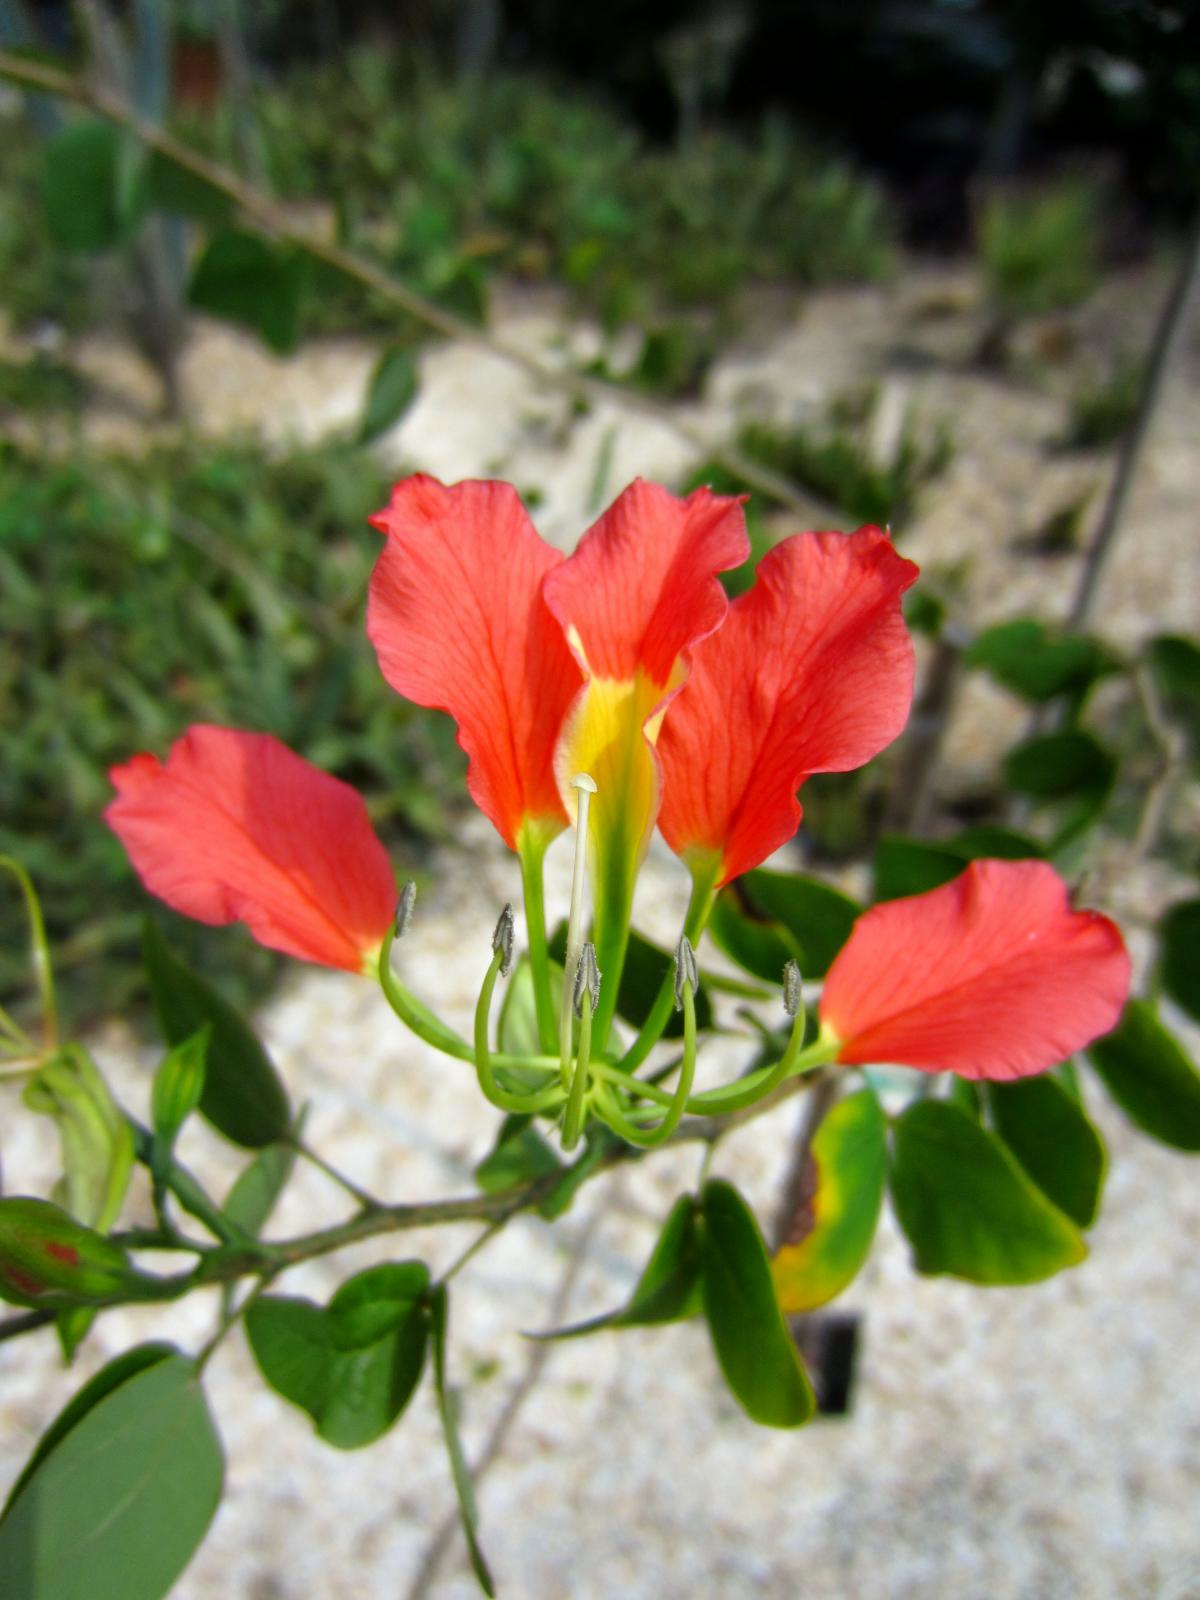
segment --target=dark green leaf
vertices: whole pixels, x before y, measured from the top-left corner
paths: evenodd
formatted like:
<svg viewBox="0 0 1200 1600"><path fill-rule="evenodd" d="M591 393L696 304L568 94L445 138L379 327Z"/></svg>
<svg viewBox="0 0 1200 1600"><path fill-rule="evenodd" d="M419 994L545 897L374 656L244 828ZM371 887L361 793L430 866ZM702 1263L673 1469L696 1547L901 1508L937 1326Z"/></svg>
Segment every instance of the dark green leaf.
<svg viewBox="0 0 1200 1600"><path fill-rule="evenodd" d="M918 587L907 594L904 599L903 609L905 620L910 630L935 639L940 635L946 616L946 605L943 599Z"/></svg>
<svg viewBox="0 0 1200 1600"><path fill-rule="evenodd" d="M486 1193L498 1192L562 1169L562 1164L538 1132L531 1117L514 1114L505 1118L493 1149L475 1169L475 1178L481 1190Z"/></svg>
<svg viewBox="0 0 1200 1600"><path fill-rule="evenodd" d="M1177 903L1168 910L1159 923L1160 949L1160 971L1163 988L1169 997L1195 1020L1200 1021L1200 899Z"/></svg>
<svg viewBox="0 0 1200 1600"><path fill-rule="evenodd" d="M428 1270L418 1261L370 1268L341 1286L325 1309L306 1299L264 1295L248 1307L245 1320L248 1339L264 1378L276 1391L311 1415L320 1438L341 1449L353 1449L372 1443L389 1429L409 1401L421 1374L428 1334L427 1304Z"/></svg>
<svg viewBox="0 0 1200 1600"><path fill-rule="evenodd" d="M222 1208L229 1221L242 1232L257 1238L268 1219L292 1171L296 1157L295 1147L289 1143L274 1143L261 1148L239 1175L232 1186Z"/></svg>
<svg viewBox="0 0 1200 1600"><path fill-rule="evenodd" d="M1085 1258L1087 1248L1073 1223L1034 1186L1013 1155L972 1116L949 1102L926 1100L910 1106L896 1123L891 1188L898 1219L914 1250L914 1265L925 1274L947 1273L981 1284L1019 1284L1039 1281Z"/></svg>
<svg viewBox="0 0 1200 1600"><path fill-rule="evenodd" d="M885 901L922 893L942 885L960 874L967 864L967 858L947 847L932 845L897 835L886 835L879 841L874 860L874 892L876 901Z"/></svg>
<svg viewBox="0 0 1200 1600"><path fill-rule="evenodd" d="M289 1108L284 1088L265 1050L247 1024L221 996L172 954L155 924L147 920L143 937L143 957L156 1015L168 1045L180 1045L207 1024L211 1027L204 1088L200 1103L201 1113L232 1142L253 1149L285 1139L289 1128Z"/></svg>
<svg viewBox="0 0 1200 1600"><path fill-rule="evenodd" d="M1200 646L1193 639L1180 635L1164 635L1153 639L1147 650L1147 660L1157 688L1169 715L1187 729L1194 746L1200 749Z"/></svg>
<svg viewBox="0 0 1200 1600"><path fill-rule="evenodd" d="M569 1209L579 1189L604 1161L613 1138L602 1131L597 1134L589 1134L586 1149L572 1164L564 1169L561 1177L537 1206L539 1215L548 1220L554 1220Z"/></svg>
<svg viewBox="0 0 1200 1600"><path fill-rule="evenodd" d="M1118 669L1111 651L1086 635L1056 635L1040 620L1026 618L995 625L981 632L965 655L968 666L983 667L998 681L1031 702L1042 703L1066 693L1079 697L1100 676Z"/></svg>
<svg viewBox="0 0 1200 1600"><path fill-rule="evenodd" d="M995 1128L1017 1160L1043 1193L1083 1229L1092 1226L1098 1212L1107 1159L1103 1141L1077 1099L1053 1076L1043 1075L1011 1082L988 1084L988 1096Z"/></svg>
<svg viewBox="0 0 1200 1600"><path fill-rule="evenodd" d="M193 219L209 226L221 226L229 219L234 206L226 194L191 171L170 160L160 152L152 150L148 158L146 170L146 197L148 206L152 209Z"/></svg>
<svg viewBox="0 0 1200 1600"><path fill-rule="evenodd" d="M430 1304L432 1330L436 1397L460 1513L460 1520L476 1580L490 1600L495 1594L495 1586L477 1537L478 1516L473 1487L458 1431L455 1398L448 1388L446 1373L446 1351L448 1316L448 1296L443 1285L434 1288Z"/></svg>
<svg viewBox="0 0 1200 1600"><path fill-rule="evenodd" d="M769 1261L756 1220L735 1188L720 1180L710 1180L701 1192L703 1305L717 1359L733 1394L752 1419L767 1426L796 1427L808 1421L816 1411L815 1397L778 1304Z"/></svg>
<svg viewBox="0 0 1200 1600"><path fill-rule="evenodd" d="M1102 799L1111 788L1116 772L1116 759L1094 736L1080 729L1034 737L1017 746L1005 756L1004 771L1007 785L1037 800L1049 801L1078 798L1092 801Z"/></svg>
<svg viewBox="0 0 1200 1600"><path fill-rule="evenodd" d="M88 118L70 123L57 134L47 149L43 177L43 197L48 224L57 242L66 249L94 253L114 249L130 236L137 223L144 191L128 149L118 129L109 123Z"/></svg>
<svg viewBox="0 0 1200 1600"><path fill-rule="evenodd" d="M605 1329L661 1324L686 1319L701 1309L700 1283L701 1259L696 1220L696 1201L690 1196L681 1196L672 1207L653 1252L636 1285L628 1303L622 1308L571 1326L533 1337L555 1339L578 1337Z"/></svg>
<svg viewBox="0 0 1200 1600"><path fill-rule="evenodd" d="M158 1600L169 1592L202 1539L219 1502L223 1479L222 1451L192 1361L156 1348L122 1357L81 1393L52 1427L53 1442L36 1454L0 1521L0 1593L27 1600L92 1600L104 1594L124 1600Z"/></svg>
<svg viewBox="0 0 1200 1600"><path fill-rule="evenodd" d="M1115 1101L1139 1128L1165 1144L1186 1151L1200 1151L1200 1075L1173 1035L1163 1026L1150 1002L1136 999L1128 1004L1117 1029L1088 1048L1087 1055Z"/></svg>
<svg viewBox="0 0 1200 1600"><path fill-rule="evenodd" d="M298 249L271 244L257 235L231 229L213 235L196 265L189 286L189 300L197 309L254 328L270 349L281 355L291 354L299 338L301 302L308 275L308 258Z"/></svg>
<svg viewBox="0 0 1200 1600"><path fill-rule="evenodd" d="M401 346L387 350L381 356L372 373L358 435L360 443L369 443L388 431L405 413L416 397L419 386L419 375L416 361L411 350Z"/></svg>
<svg viewBox="0 0 1200 1600"><path fill-rule="evenodd" d="M945 847L963 856L966 860L985 859L1029 859L1044 858L1045 852L1039 841L1019 831L997 825L981 825L963 830L945 842Z"/></svg>
<svg viewBox="0 0 1200 1600"><path fill-rule="evenodd" d="M772 1262L772 1274L780 1307L786 1314L804 1313L829 1302L853 1280L869 1253L881 1209L887 1171L887 1124L874 1092L866 1088L839 1101L821 1123L807 1155L799 1201L790 1219L786 1239Z"/></svg>
<svg viewBox="0 0 1200 1600"><path fill-rule="evenodd" d="M808 876L756 869L735 880L718 897L717 918L713 925L714 936L729 955L757 976L779 984L786 960L795 959L806 979L822 978L848 936L861 908L853 899Z"/></svg>
<svg viewBox="0 0 1200 1600"><path fill-rule="evenodd" d="M982 1118L982 1096L976 1083L955 1075L951 1077L949 1099L954 1104L977 1120Z"/></svg>

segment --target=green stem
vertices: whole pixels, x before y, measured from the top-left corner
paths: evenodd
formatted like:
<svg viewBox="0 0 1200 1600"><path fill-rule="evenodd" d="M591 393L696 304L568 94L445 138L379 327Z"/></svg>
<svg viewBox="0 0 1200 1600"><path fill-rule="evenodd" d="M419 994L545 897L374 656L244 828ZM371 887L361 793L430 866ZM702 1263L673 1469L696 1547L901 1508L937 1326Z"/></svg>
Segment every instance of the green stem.
<svg viewBox="0 0 1200 1600"><path fill-rule="evenodd" d="M563 1123L562 1144L564 1151L571 1151L578 1142L582 1128L588 1086L592 1036L592 1015L591 994L585 983L581 992L580 1003L578 1042L574 1072Z"/></svg>
<svg viewBox="0 0 1200 1600"><path fill-rule="evenodd" d="M412 1032L436 1049L455 1058L470 1062L475 1059L471 1046L425 1006L400 982L391 969L391 951L396 938L394 926L388 930L381 946L378 961L378 978L385 997L394 1012Z"/></svg>
<svg viewBox="0 0 1200 1600"><path fill-rule="evenodd" d="M597 963L601 976L601 987L594 1025L597 1050L604 1050L615 1014L618 995L629 943L632 908L632 884L622 884L620 893L614 897L597 882L595 893L594 939Z"/></svg>
<svg viewBox="0 0 1200 1600"><path fill-rule="evenodd" d="M687 1109L696 1067L696 1022L694 997L691 982L684 980L682 987L682 1004L684 1016L684 1045L679 1081L673 1095L669 1096L665 1114L654 1126L644 1129L625 1116L621 1108L621 1095L609 1078L605 1082L604 1114L615 1112L617 1120L609 1124L626 1139L644 1148L650 1148L662 1144L674 1133ZM638 1084L639 1091L646 1086ZM620 1077L619 1071L612 1076Z"/></svg>
<svg viewBox="0 0 1200 1600"><path fill-rule="evenodd" d="M543 1052L553 1052L557 1043L557 1028L552 990L544 908L544 860L549 841L542 830L531 826L522 829L518 844L518 853L521 864L524 903L539 1039Z"/></svg>
<svg viewBox="0 0 1200 1600"><path fill-rule="evenodd" d="M8 870L17 880L25 900L30 928L34 971L40 997L43 1023L43 1035L47 1048L55 1048L58 1038L58 1014L48 942L40 904L31 879L23 866L11 856L0 856L0 867Z"/></svg>
<svg viewBox="0 0 1200 1600"><path fill-rule="evenodd" d="M533 1114L561 1103L564 1095L560 1084L556 1081L531 1094L519 1095L503 1090L494 1079L494 1062L490 1049L488 1037L491 1004L498 975L504 959L504 951L497 949L486 973L477 1004L474 1022L474 1051L472 1056L476 1069L481 1090L490 1103L509 1113ZM524 1067L530 1064L523 1058L498 1057L497 1062L511 1061L515 1065ZM557 1063L550 1062L547 1070L557 1073Z"/></svg>
<svg viewBox="0 0 1200 1600"><path fill-rule="evenodd" d="M621 1071L631 1074L644 1062L660 1039L672 1012L674 1001L674 973L668 969L651 1009L638 1035L618 1064ZM704 867L693 868L693 886L686 913L683 932L693 946L698 946L715 900L716 865L705 863Z"/></svg>
<svg viewBox="0 0 1200 1600"><path fill-rule="evenodd" d="M832 1062L836 1058L837 1041L818 1038L805 1050L801 1049L804 1031L804 1018L802 1013L795 1019L788 1044L780 1061L772 1067L761 1069L736 1083L697 1096L688 1107L689 1112L702 1115L727 1115L744 1109L765 1098L787 1079L807 1073Z"/></svg>

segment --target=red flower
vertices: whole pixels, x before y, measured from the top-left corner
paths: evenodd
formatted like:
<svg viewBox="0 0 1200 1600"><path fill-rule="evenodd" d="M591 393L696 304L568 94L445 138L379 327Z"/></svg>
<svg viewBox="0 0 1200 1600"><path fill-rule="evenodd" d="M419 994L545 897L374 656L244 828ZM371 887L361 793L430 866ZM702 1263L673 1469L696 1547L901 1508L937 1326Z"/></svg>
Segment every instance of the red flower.
<svg viewBox="0 0 1200 1600"><path fill-rule="evenodd" d="M451 712L470 761L470 792L512 848L554 836L574 812L571 776L586 770L598 784L591 812L600 917L605 895L627 907L634 876L656 820L698 876L722 881L757 864L793 833L801 815L794 791L809 773L859 766L900 733L911 701L913 664L898 601L917 573L878 530L797 535L763 559L758 585L730 609L715 575L744 560L748 546L739 501L700 489L683 500L640 480L626 489L567 559L541 541L510 487L475 481L447 487L423 475L397 485L390 506L372 519L388 540L371 582L367 627L389 683L408 698Z"/></svg>
<svg viewBox="0 0 1200 1600"><path fill-rule="evenodd" d="M1071 910L1065 884L1047 863L1036 861L977 861L954 881L930 892L877 905L862 915L828 973L819 1005L823 1031L840 1041L836 1059L845 1063L897 1063L932 1071L953 1071L969 1078L1011 1079L1044 1071L1114 1027L1129 990L1130 964L1119 931L1110 920L1094 912Z"/></svg>
<svg viewBox="0 0 1200 1600"><path fill-rule="evenodd" d="M104 813L148 889L179 911L211 925L243 920L262 944L320 965L368 971L395 912L395 883L386 852L371 827L363 801L349 786L312 766L272 736L199 725L174 744L165 766L153 755L139 754L109 773L119 794Z"/></svg>

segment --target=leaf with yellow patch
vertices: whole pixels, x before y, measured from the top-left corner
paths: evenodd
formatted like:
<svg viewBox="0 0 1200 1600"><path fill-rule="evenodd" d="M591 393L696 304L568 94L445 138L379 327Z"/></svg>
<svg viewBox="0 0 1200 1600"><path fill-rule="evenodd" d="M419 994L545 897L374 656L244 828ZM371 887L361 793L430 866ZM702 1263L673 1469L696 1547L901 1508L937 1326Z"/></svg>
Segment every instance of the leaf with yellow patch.
<svg viewBox="0 0 1200 1600"><path fill-rule="evenodd" d="M829 1302L853 1280L869 1253L881 1207L887 1172L886 1120L873 1091L868 1087L837 1103L821 1124L806 1158L799 1198L784 1242L772 1261L772 1274L781 1309L788 1314L806 1312Z"/></svg>

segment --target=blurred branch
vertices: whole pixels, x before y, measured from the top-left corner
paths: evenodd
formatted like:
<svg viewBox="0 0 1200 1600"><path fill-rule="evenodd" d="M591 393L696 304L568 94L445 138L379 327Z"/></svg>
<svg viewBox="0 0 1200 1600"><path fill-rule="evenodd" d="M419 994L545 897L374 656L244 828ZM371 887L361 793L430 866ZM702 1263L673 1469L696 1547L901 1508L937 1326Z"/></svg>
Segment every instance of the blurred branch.
<svg viewBox="0 0 1200 1600"><path fill-rule="evenodd" d="M614 403L657 421L693 448L751 486L819 526L835 525L838 514L832 506L733 447L713 444L701 431L648 397L611 382L548 365L510 342L479 328L424 297L374 263L297 225L285 209L226 167L203 156L144 117L117 92L37 60L0 49L0 78L39 92L74 101L130 133L136 140L230 199L243 214L278 239L302 249L444 337L477 346L519 368L543 386L553 389L574 401Z"/></svg>
<svg viewBox="0 0 1200 1600"><path fill-rule="evenodd" d="M1121 520L1170 363L1183 341L1188 306L1200 271L1200 216L1198 212L1186 241L1178 270L1160 311L1147 361L1146 372L1133 421L1124 435L1105 505L1089 546L1065 626L1070 632L1082 629L1088 621L1103 572L1121 524Z"/></svg>

